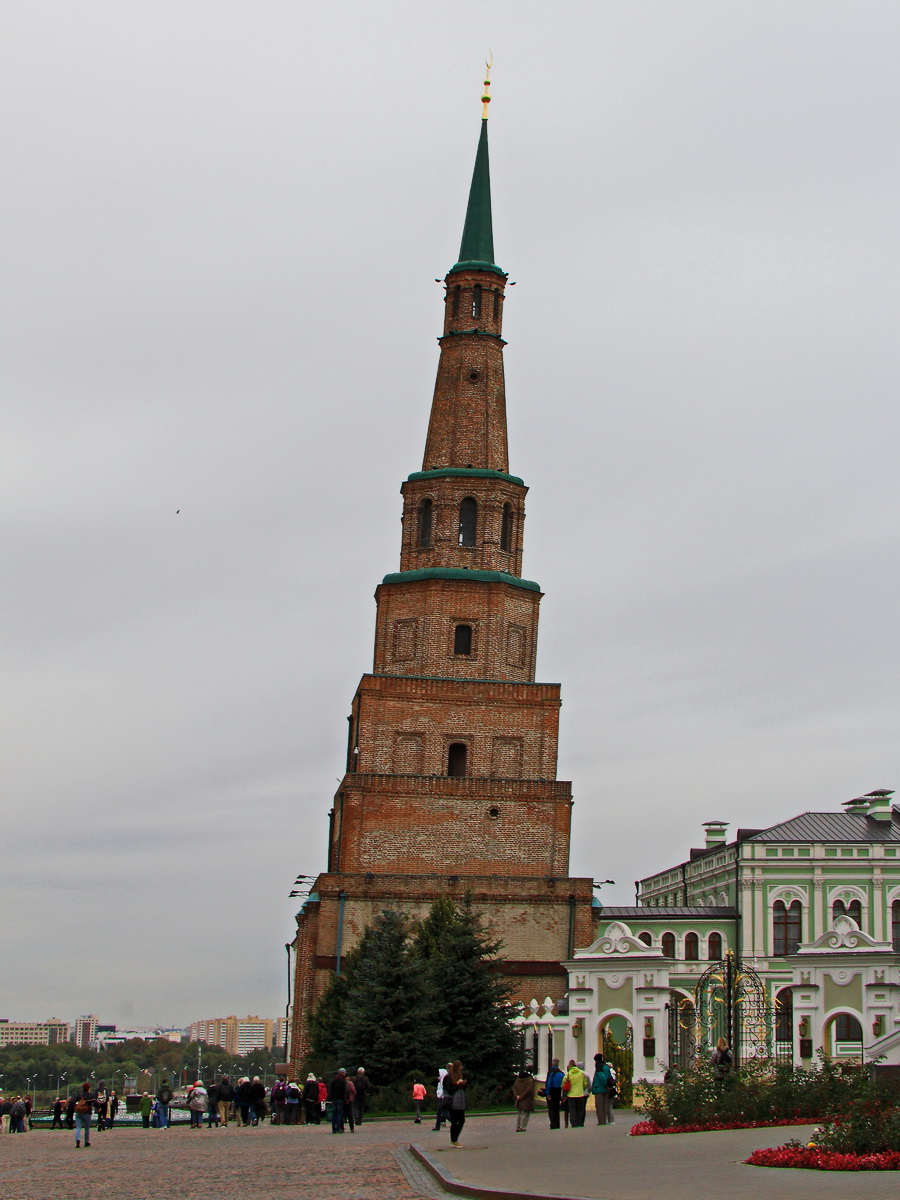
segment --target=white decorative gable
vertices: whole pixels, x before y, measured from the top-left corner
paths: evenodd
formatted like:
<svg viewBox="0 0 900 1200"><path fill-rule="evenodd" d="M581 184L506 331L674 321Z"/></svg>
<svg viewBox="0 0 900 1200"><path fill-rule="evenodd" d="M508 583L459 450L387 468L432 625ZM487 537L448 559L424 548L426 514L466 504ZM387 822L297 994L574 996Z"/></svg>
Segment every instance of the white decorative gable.
<svg viewBox="0 0 900 1200"><path fill-rule="evenodd" d="M843 914L835 918L831 927L812 943L801 945L798 954L807 954L840 951L867 951L892 952L892 943L877 941L862 931L853 919Z"/></svg>
<svg viewBox="0 0 900 1200"><path fill-rule="evenodd" d="M619 921L613 921L604 932L588 949L576 952L576 957L594 957L612 955L640 955L645 957L664 958L661 948L649 946L634 936L628 925Z"/></svg>

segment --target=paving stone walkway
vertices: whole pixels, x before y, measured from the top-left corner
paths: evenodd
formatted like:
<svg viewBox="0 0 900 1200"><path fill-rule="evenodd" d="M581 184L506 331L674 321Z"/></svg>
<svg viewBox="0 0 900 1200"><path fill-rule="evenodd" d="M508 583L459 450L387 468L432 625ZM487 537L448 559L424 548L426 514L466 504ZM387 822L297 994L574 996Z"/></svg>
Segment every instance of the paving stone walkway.
<svg viewBox="0 0 900 1200"><path fill-rule="evenodd" d="M513 1116L468 1119L458 1150L451 1150L447 1133L431 1134L429 1123L368 1121L353 1134L332 1135L329 1127L258 1127L200 1131L124 1129L93 1135L91 1148L75 1150L72 1133L42 1130L0 1138L0 1200L287 1200L448 1200L448 1194L408 1149L413 1142L443 1171L471 1188L470 1196L498 1192L509 1197L562 1197L566 1200L896 1200L900 1194L900 1173L831 1173L746 1167L742 1161L754 1148L808 1135L809 1128L799 1127L629 1139L630 1115L622 1114L614 1127L551 1131L536 1113L527 1134L516 1136Z"/></svg>
<svg viewBox="0 0 900 1200"><path fill-rule="evenodd" d="M328 1126L273 1127L269 1126L192 1131L178 1127L169 1130L117 1129L100 1134L92 1132L90 1148L74 1149L73 1133L41 1130L0 1138L0 1200L159 1200L168 1196L188 1200L279 1200L301 1196L311 1200L433 1200L446 1195L408 1151L409 1143L422 1127L405 1122L367 1122L353 1134L332 1135Z"/></svg>

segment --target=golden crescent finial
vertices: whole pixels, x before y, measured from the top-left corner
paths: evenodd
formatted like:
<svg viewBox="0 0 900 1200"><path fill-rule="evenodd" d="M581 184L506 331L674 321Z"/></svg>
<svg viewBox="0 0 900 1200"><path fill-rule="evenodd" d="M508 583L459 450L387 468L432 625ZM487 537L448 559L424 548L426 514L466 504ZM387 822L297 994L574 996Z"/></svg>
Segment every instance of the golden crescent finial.
<svg viewBox="0 0 900 1200"><path fill-rule="evenodd" d="M486 69L484 83L484 91L481 98L483 106L482 119L488 119L488 108L491 98L489 93L490 81L490 73L493 63L492 54L489 50L489 56L485 63Z"/></svg>

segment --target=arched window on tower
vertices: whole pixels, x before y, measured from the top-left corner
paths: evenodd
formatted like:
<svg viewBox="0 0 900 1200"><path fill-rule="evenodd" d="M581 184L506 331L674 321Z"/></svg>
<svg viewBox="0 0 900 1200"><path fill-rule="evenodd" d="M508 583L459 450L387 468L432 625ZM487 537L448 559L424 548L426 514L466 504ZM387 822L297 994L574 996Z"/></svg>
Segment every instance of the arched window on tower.
<svg viewBox="0 0 900 1200"><path fill-rule="evenodd" d="M714 932L709 935L708 944L708 959L711 961L722 961L722 939L721 934Z"/></svg>
<svg viewBox="0 0 900 1200"><path fill-rule="evenodd" d="M461 290L460 285L456 285L453 289L451 303L451 317L458 317L460 309L460 304Z"/></svg>
<svg viewBox="0 0 900 1200"><path fill-rule="evenodd" d="M513 544L513 513L512 506L507 502L503 507L501 525L500 549L504 551L508 551L512 550Z"/></svg>
<svg viewBox="0 0 900 1200"><path fill-rule="evenodd" d="M668 958L675 958L675 936L670 932L663 934L661 940L661 947L663 955Z"/></svg>
<svg viewBox="0 0 900 1200"><path fill-rule="evenodd" d="M477 516L477 504L474 498L468 496L460 503L459 518L459 545L475 547L476 542Z"/></svg>
<svg viewBox="0 0 900 1200"><path fill-rule="evenodd" d="M685 938L685 959L688 961L697 961L699 958L699 940L698 935L694 932L688 932Z"/></svg>
<svg viewBox="0 0 900 1200"><path fill-rule="evenodd" d="M477 319L481 317L482 303L482 286L476 284L473 289L472 296L471 314L472 318Z"/></svg>
<svg viewBox="0 0 900 1200"><path fill-rule="evenodd" d="M448 749L447 770L447 775L453 777L461 777L466 775L467 761L467 747L465 743L451 743Z"/></svg>
<svg viewBox="0 0 900 1200"><path fill-rule="evenodd" d="M499 324L500 320L502 299L500 291L495 291L493 301L493 319L495 323Z"/></svg>
<svg viewBox="0 0 900 1200"><path fill-rule="evenodd" d="M470 655L472 651L472 627L467 624L459 624L455 626L454 635L454 655Z"/></svg>
<svg viewBox="0 0 900 1200"><path fill-rule="evenodd" d="M857 925L861 927L862 923L862 917L861 902L857 899L851 900L849 904L845 904L843 900L838 899L833 902L832 909L832 920L842 915L846 915L855 921Z"/></svg>
<svg viewBox="0 0 900 1200"><path fill-rule="evenodd" d="M419 514L418 545L422 548L430 548L432 544L433 516L433 501L429 498L425 498L420 505Z"/></svg>
<svg viewBox="0 0 900 1200"><path fill-rule="evenodd" d="M801 940L802 910L800 902L795 899L788 908L783 901L777 900L773 907L773 954L778 955L792 954L797 952Z"/></svg>

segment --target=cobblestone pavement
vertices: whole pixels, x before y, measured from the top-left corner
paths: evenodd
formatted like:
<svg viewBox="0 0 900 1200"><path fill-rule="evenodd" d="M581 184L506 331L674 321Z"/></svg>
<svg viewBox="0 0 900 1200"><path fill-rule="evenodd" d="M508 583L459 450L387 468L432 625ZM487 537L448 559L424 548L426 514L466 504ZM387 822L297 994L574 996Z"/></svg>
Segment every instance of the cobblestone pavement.
<svg viewBox="0 0 900 1200"><path fill-rule="evenodd" d="M425 1141L426 1123L371 1121L339 1137L332 1134L328 1126L271 1127L267 1126L191 1131L184 1127L167 1130L120 1129L92 1135L90 1148L74 1149L74 1135L66 1131L37 1130L0 1139L0 1200L83 1200L100 1197L104 1200L161 1200L161 1196L194 1200L285 1200L286 1196L303 1196L313 1200L433 1200L446 1195L406 1149L412 1139ZM504 1119L486 1118L484 1124Z"/></svg>

